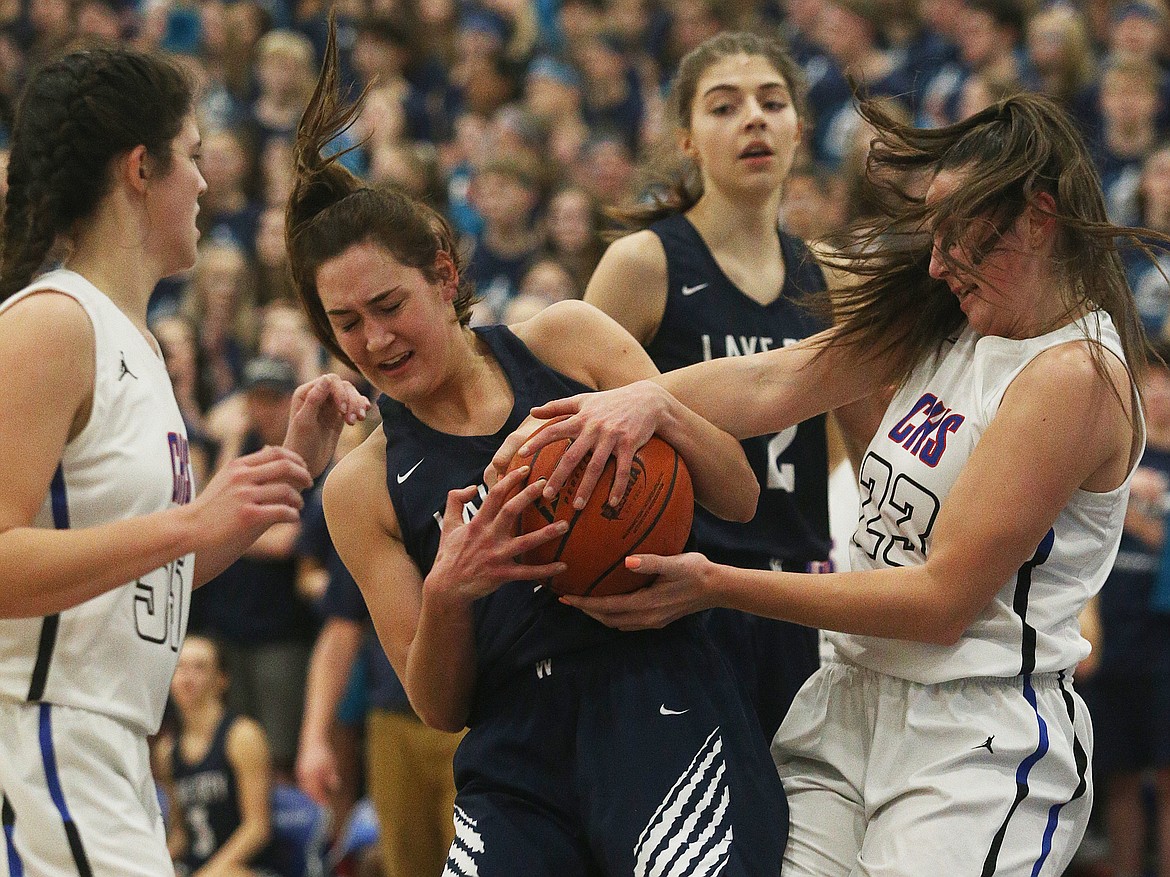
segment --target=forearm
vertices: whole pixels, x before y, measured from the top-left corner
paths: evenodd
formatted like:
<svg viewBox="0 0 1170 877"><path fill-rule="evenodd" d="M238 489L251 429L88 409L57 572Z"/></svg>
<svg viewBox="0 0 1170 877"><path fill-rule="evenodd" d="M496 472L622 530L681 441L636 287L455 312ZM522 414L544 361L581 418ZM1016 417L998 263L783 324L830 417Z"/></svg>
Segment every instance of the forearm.
<svg viewBox="0 0 1170 877"><path fill-rule="evenodd" d="M196 549L196 536L185 506L87 528L55 530L17 526L0 535L0 618L36 617L66 610L158 569Z"/></svg>
<svg viewBox="0 0 1170 877"><path fill-rule="evenodd" d="M241 532L230 540L202 548L196 555L193 588L200 587L221 573L247 551L266 528L259 528Z"/></svg>
<svg viewBox="0 0 1170 877"><path fill-rule="evenodd" d="M264 848L271 836L270 822L264 818L244 819L244 820L209 860L196 873L197 877L216 877L216 875L236 875Z"/></svg>
<svg viewBox="0 0 1170 877"><path fill-rule="evenodd" d="M880 370L877 363L862 363L847 351L830 347L820 350L825 341L823 334L791 346L751 355L719 358L665 373L654 379L685 405L721 429L740 439L777 432L832 409L848 404L872 393L881 385Z"/></svg>
<svg viewBox="0 0 1170 877"><path fill-rule="evenodd" d="M403 683L412 706L419 717L430 727L450 732L460 731L466 726L476 675L474 620L470 603L452 598L424 585L422 602L417 628L409 649Z"/></svg>
<svg viewBox="0 0 1170 877"><path fill-rule="evenodd" d="M331 618L324 626L314 647L307 676L304 709L301 736L302 746L311 743L327 743L330 731L334 723L337 709L345 690L352 667L360 646L362 633L360 625L347 619Z"/></svg>
<svg viewBox="0 0 1170 877"><path fill-rule="evenodd" d="M760 615L833 631L944 645L953 644L970 623L963 608L949 605L925 566L813 575L751 570L711 564L704 586L715 604Z"/></svg>
<svg viewBox="0 0 1170 877"><path fill-rule="evenodd" d="M754 517L759 491L759 485L738 441L691 410L671 396L657 433L675 448L686 463L691 476L697 501L714 514L727 520L746 521Z"/></svg>
<svg viewBox="0 0 1170 877"><path fill-rule="evenodd" d="M283 523L275 524L259 535L255 541L244 552L249 558L264 560L286 560L293 555L300 530L300 524Z"/></svg>

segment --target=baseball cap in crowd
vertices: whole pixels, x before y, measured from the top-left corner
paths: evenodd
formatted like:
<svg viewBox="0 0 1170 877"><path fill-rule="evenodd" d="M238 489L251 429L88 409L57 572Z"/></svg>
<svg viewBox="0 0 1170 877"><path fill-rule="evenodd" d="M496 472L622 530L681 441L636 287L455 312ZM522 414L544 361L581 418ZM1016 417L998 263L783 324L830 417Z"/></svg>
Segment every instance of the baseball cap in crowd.
<svg viewBox="0 0 1170 877"><path fill-rule="evenodd" d="M292 394L298 385L296 372L292 365L283 359L262 355L250 359L245 367L241 384L242 390L265 389L281 393Z"/></svg>

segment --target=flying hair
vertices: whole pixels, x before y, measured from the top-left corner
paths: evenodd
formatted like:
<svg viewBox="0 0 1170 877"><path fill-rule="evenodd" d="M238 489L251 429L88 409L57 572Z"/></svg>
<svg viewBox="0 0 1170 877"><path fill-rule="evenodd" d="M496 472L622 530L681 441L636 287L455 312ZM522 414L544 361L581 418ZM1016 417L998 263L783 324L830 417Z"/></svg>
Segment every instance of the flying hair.
<svg viewBox="0 0 1170 877"><path fill-rule="evenodd" d="M453 304L457 321L467 326L476 299L471 284L463 278L463 266L453 232L447 221L434 209L393 185L369 186L341 164L340 157L361 144L328 154L336 139L351 128L361 110L366 91L350 104L341 100L335 17L331 14L324 60L312 95L298 126L294 146L295 180L286 210L286 234L292 279L315 336L333 354L352 367L353 363L340 347L319 296L316 277L321 265L355 245L371 242L386 248L401 264L418 269L431 283L442 279L438 267L439 253L446 253L458 274L458 287Z"/></svg>

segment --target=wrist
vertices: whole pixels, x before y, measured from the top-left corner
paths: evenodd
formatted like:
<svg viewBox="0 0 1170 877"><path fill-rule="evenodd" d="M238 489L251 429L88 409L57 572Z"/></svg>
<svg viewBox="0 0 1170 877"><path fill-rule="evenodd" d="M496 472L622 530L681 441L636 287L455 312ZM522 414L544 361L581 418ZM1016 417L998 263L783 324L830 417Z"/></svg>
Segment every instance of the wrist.
<svg viewBox="0 0 1170 877"><path fill-rule="evenodd" d="M459 579L449 574L445 568L436 565L423 580L421 613L439 617L468 612L473 601L465 597L462 592Z"/></svg>

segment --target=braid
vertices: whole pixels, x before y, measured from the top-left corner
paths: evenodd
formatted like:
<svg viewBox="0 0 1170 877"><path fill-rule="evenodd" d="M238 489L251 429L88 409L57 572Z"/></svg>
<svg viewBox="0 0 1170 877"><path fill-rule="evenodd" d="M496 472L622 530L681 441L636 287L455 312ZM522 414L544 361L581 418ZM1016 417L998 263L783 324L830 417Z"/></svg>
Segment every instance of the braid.
<svg viewBox="0 0 1170 877"><path fill-rule="evenodd" d="M142 144L164 173L169 169L171 144L191 108L194 92L186 76L171 62L149 54L123 49L100 48L72 53L34 72L21 96L14 122L0 253L0 302L28 284L42 266L60 236L70 235L78 223L92 217L111 186L110 164L113 158Z"/></svg>

